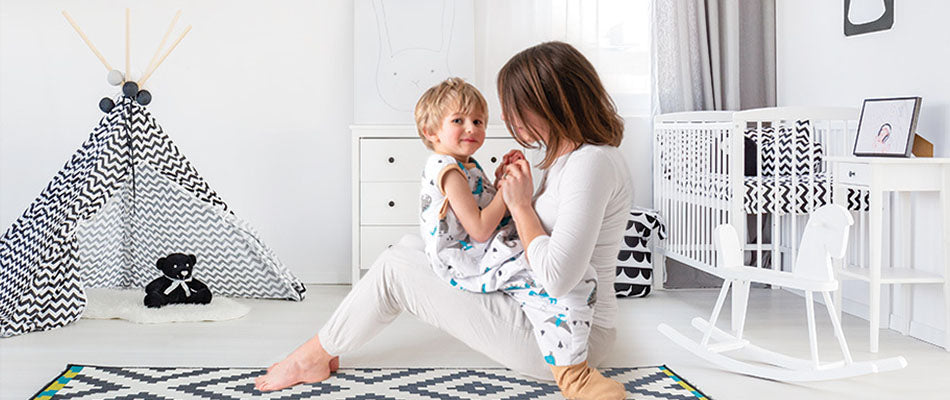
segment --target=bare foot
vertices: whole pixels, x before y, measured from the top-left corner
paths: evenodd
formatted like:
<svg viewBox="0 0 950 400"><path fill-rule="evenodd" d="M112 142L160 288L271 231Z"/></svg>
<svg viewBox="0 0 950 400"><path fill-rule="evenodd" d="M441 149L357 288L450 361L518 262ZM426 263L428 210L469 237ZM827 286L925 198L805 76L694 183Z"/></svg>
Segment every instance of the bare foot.
<svg viewBox="0 0 950 400"><path fill-rule="evenodd" d="M339 368L339 356L334 356L330 361L329 365L331 373L335 373Z"/></svg>
<svg viewBox="0 0 950 400"><path fill-rule="evenodd" d="M315 335L280 362L270 367L266 374L255 379L255 388L261 391L270 391L279 390L299 384L320 382L328 378L333 370L330 365L335 359L337 369L339 365L338 358L330 356L323 348L318 339Z"/></svg>

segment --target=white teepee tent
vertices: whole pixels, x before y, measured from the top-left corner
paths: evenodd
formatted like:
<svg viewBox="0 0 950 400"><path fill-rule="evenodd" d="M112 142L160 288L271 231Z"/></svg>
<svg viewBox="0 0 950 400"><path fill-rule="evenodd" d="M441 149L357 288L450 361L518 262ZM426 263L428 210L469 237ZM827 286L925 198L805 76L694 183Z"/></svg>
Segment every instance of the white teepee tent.
<svg viewBox="0 0 950 400"><path fill-rule="evenodd" d="M156 268L156 260L171 253L196 254L195 276L209 286L214 295L301 300L305 289L247 224L232 213L224 202L199 175L146 109L131 98L140 93L133 92L118 98L89 137L18 220L0 238L0 337L61 327L79 318L85 306L84 287L142 287L162 273Z"/></svg>
<svg viewBox="0 0 950 400"><path fill-rule="evenodd" d="M301 300L305 289L264 244L247 224L231 212L225 203L198 174L144 107L125 97L118 100L117 104L27 210L0 239L0 337L62 326L79 318L85 303L83 287L142 287L160 274L155 265L157 259L176 252L197 255L196 277L207 283L215 295Z"/></svg>

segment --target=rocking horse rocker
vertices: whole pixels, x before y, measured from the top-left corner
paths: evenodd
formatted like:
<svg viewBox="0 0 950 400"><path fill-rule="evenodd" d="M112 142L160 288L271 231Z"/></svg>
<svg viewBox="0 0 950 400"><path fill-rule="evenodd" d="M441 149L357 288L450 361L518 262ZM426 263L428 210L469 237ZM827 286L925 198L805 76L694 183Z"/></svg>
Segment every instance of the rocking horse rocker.
<svg viewBox="0 0 950 400"><path fill-rule="evenodd" d="M778 381L795 382L830 380L906 368L907 362L902 356L872 361L854 362L844 336L830 293L838 289L838 282L834 277L832 259L843 259L847 247L849 228L854 221L846 209L837 205L825 205L813 212L805 228L793 273L743 266L742 252L736 230L729 224L719 226L714 233L720 262L718 275L725 280L708 323L698 316L692 320L692 325L704 335L698 343L665 324L659 324L658 330L678 345L707 361L734 372ZM792 357L753 345L743 335L748 289L751 282L760 282L804 291L805 295L811 357L811 360ZM831 320L844 359L837 362L819 363L813 300L813 292L821 292ZM733 334L716 328L716 322L730 287L733 288L734 313ZM722 354L740 350L752 363Z"/></svg>

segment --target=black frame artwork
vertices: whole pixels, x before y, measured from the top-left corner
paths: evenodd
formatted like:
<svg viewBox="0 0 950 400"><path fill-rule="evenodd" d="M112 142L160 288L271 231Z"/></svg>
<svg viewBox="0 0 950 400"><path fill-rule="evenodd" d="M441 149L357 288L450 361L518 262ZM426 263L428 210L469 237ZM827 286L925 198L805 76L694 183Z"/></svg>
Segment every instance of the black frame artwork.
<svg viewBox="0 0 950 400"><path fill-rule="evenodd" d="M911 155L922 98L918 97L891 98L866 99L863 104L853 151L854 156L901 157L907 157ZM891 150L890 146L898 146ZM893 135L893 140L888 141Z"/></svg>
<svg viewBox="0 0 950 400"><path fill-rule="evenodd" d="M876 20L865 23L857 24L853 24L849 18L849 13L851 9L852 0L844 0L844 32L845 36L852 36L879 31L888 30L893 26L894 20L894 0L882 0L884 4L885 10L882 16Z"/></svg>

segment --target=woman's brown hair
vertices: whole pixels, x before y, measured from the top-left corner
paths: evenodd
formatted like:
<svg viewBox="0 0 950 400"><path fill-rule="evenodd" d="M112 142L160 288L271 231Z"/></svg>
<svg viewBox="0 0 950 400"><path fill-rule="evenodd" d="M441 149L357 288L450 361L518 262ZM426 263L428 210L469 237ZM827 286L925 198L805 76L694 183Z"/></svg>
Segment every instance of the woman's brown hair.
<svg viewBox="0 0 950 400"><path fill-rule="evenodd" d="M545 158L540 163L539 168L547 168L553 163L561 146L566 142L619 146L623 135L623 120L617 113L615 105L603 86L592 64L574 46L561 42L547 42L525 49L511 58L501 69L498 76L497 85L506 127L512 135L523 147L538 148L526 142L516 134L515 121L524 123L526 114L530 113L538 116L548 124L549 136L547 141ZM536 140L541 139L535 128L524 124Z"/></svg>

